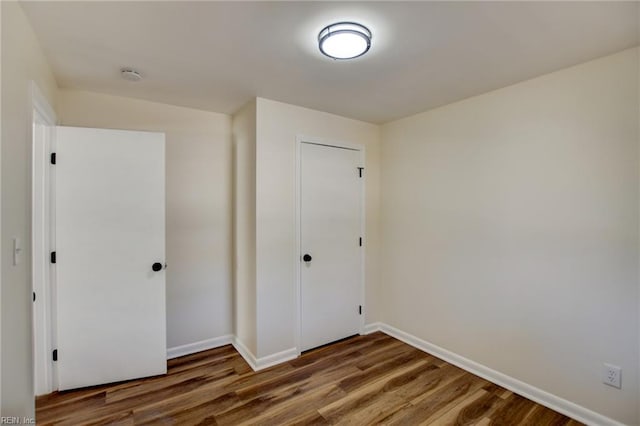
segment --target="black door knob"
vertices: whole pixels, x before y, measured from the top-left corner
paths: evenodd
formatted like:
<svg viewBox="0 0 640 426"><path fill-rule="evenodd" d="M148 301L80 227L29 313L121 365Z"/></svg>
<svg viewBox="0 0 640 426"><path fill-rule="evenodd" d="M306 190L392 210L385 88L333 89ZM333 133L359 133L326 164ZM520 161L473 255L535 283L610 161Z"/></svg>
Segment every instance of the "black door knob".
<svg viewBox="0 0 640 426"><path fill-rule="evenodd" d="M312 258L309 254L305 254L303 257L303 261L305 262L309 262L313 259Z"/></svg>
<svg viewBox="0 0 640 426"><path fill-rule="evenodd" d="M157 262L152 265L152 270L156 272L161 271L163 267L161 263Z"/></svg>

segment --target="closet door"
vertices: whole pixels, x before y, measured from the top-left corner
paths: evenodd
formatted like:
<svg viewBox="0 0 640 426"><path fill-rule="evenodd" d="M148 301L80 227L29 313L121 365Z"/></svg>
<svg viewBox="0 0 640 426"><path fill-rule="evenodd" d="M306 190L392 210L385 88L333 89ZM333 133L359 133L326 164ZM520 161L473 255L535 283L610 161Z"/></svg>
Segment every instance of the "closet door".
<svg viewBox="0 0 640 426"><path fill-rule="evenodd" d="M56 163L54 167L55 241L56 312L58 385L60 390L89 386L166 373L165 262L165 160L164 135L157 133L81 128L57 127L56 132Z"/></svg>
<svg viewBox="0 0 640 426"><path fill-rule="evenodd" d="M301 250L301 350L306 350L359 333L360 321L362 250L361 243L361 226L362 180L360 176L361 152L357 150L302 142L300 163L301 187L300 224Z"/></svg>

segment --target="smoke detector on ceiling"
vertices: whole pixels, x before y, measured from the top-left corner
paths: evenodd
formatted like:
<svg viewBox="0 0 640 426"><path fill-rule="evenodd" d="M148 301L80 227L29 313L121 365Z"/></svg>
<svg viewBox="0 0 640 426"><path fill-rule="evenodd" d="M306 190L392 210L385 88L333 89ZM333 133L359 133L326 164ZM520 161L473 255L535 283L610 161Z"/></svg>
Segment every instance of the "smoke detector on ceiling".
<svg viewBox="0 0 640 426"><path fill-rule="evenodd" d="M142 79L142 75L137 71L129 68L125 68L121 70L121 76L126 80L134 82L140 81Z"/></svg>

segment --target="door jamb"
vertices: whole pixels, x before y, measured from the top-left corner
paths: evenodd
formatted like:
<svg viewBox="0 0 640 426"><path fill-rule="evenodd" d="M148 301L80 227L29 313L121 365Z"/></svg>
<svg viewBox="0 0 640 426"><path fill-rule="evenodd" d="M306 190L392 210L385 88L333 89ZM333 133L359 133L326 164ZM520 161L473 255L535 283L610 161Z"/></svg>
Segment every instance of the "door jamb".
<svg viewBox="0 0 640 426"><path fill-rule="evenodd" d="M301 144L308 143L337 148L345 148L360 151L360 167L365 167L366 152L364 144L358 144L302 135L297 135L295 146L295 179L294 192L295 225L294 275L295 289L294 293L295 319L295 333L294 340L297 356L301 356L301 335L302 331L301 324L302 317L301 268L300 262L302 254L301 247L301 181ZM359 334L364 334L364 329L366 308L365 303L365 280L366 230L366 171L361 178L361 208L360 233L363 239L363 244L360 251L360 303L363 311L360 317Z"/></svg>
<svg viewBox="0 0 640 426"><path fill-rule="evenodd" d="M53 392L57 387L56 383L55 366L51 356L55 341L54 312L55 276L47 259L54 240L52 223L53 217L53 201L52 172L49 157L55 146L56 113L36 83L31 80L30 85L31 111L30 129L32 149L32 227L31 246L32 290L37 297L32 306L32 337L34 393L38 395ZM47 129L43 147L40 140L36 140L35 128L36 120L43 121Z"/></svg>

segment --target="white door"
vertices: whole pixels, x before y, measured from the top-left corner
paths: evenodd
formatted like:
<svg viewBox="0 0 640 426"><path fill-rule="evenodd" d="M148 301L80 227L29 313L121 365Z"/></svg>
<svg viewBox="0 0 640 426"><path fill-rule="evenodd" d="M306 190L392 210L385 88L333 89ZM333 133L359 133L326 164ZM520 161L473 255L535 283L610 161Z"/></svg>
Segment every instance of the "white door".
<svg viewBox="0 0 640 426"><path fill-rule="evenodd" d="M360 325L361 283L361 216L362 184L358 168L361 164L361 151L308 143L302 143L300 163L301 190L300 218L301 260L301 350L306 350L359 333Z"/></svg>
<svg viewBox="0 0 640 426"><path fill-rule="evenodd" d="M63 390L166 373L165 271L165 190L164 135L157 133L81 128L58 127L56 131L55 198L55 264L57 288L57 349L58 389Z"/></svg>

